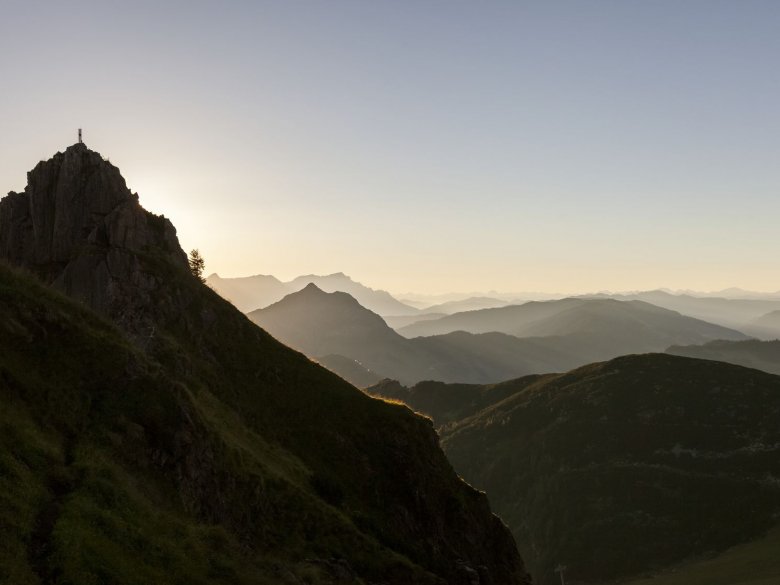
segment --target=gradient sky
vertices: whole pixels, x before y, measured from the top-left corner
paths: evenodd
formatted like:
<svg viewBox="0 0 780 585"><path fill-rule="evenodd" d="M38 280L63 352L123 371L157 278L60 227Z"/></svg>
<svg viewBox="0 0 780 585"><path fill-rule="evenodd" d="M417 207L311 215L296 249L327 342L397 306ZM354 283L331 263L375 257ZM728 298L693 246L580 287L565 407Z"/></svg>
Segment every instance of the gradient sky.
<svg viewBox="0 0 780 585"><path fill-rule="evenodd" d="M432 293L467 290L586 292L664 287L709 290L735 286L759 290L780 290L780 2L751 0L539 1L342 0L253 2L53 2L0 0L0 190L21 190L33 164L76 141L76 129L83 126L86 144L116 163L147 209L172 218L185 249L200 248L210 272L232 277L266 272L285 279L304 273L345 272L374 288Z"/></svg>

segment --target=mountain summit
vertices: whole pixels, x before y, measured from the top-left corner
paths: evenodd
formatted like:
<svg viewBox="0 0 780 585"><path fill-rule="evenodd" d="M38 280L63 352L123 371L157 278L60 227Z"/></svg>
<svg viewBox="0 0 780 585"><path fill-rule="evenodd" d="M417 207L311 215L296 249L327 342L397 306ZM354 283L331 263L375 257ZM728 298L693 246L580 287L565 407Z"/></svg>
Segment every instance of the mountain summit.
<svg viewBox="0 0 780 585"><path fill-rule="evenodd" d="M131 193L117 167L81 143L76 143L47 161L39 163L28 175L28 184L23 193L10 192L0 203L0 256L12 264L26 268L46 283L105 315L114 317L136 332L144 328L139 322L129 323L140 316L137 309L152 304L153 295L159 286L159 277L145 260L156 260L186 271L187 259L178 242L175 229L169 220L146 211L139 204L137 194Z"/></svg>
<svg viewBox="0 0 780 585"><path fill-rule="evenodd" d="M190 273L170 221L143 210L115 167L80 143L34 167L24 193L10 193L0 204L0 264L0 491L0 581L27 584L58 582L82 583L267 584L521 584L529 582L509 530L490 512L486 497L459 480L444 456L431 423L402 406L375 400L278 342Z"/></svg>

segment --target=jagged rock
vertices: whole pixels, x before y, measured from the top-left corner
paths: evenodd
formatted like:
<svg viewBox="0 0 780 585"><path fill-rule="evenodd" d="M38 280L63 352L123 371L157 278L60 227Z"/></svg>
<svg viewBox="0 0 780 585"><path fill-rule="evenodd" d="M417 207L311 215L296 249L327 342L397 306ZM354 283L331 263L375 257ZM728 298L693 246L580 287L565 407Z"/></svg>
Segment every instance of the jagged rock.
<svg viewBox="0 0 780 585"><path fill-rule="evenodd" d="M99 312L113 317L128 330L137 334L150 327L148 323L133 319L137 308L151 303L159 280L139 259L145 256L161 255L168 261L186 271L187 260L179 245L175 229L169 220L146 211L139 204L137 194L131 193L118 169L81 143L77 143L47 161L41 162L28 174L28 184L22 193L11 193L0 201L0 256L14 265L26 268L55 288L81 301Z"/></svg>

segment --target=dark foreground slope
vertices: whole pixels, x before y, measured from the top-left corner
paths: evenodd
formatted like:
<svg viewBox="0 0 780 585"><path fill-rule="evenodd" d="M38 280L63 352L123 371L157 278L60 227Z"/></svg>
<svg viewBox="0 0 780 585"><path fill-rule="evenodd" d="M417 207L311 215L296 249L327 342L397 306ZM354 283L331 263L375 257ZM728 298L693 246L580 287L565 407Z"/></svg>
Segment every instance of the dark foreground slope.
<svg viewBox="0 0 780 585"><path fill-rule="evenodd" d="M780 377L723 363L653 354L624 357L561 374L530 377L491 386L440 385L422 384L408 390L386 383L373 391L403 399L405 393L415 409L433 413L443 422L465 416L440 428L445 453L466 480L489 494L493 505L511 527L536 582L549 585L560 581L553 570L560 562L568 567L567 581L602 583L617 577L651 572L683 560L756 538L778 521L780 498Z"/></svg>
<svg viewBox="0 0 780 585"><path fill-rule="evenodd" d="M478 574L484 583L525 583L522 564L507 530L489 510L486 499L459 480L443 456L431 424L402 407L375 401L276 341L189 274L171 224L142 210L115 169L79 144L30 172L28 190L0 202L0 253L83 303L83 307L6 268L0 269L0 381L2 458L0 462L0 580L16 583L336 583L471 583Z"/></svg>

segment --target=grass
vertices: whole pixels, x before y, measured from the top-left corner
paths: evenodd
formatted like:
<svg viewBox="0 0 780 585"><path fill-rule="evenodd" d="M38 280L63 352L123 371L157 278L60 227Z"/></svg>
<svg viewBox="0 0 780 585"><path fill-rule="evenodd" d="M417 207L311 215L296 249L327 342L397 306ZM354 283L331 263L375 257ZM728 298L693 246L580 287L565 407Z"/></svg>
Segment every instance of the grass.
<svg viewBox="0 0 780 585"><path fill-rule="evenodd" d="M780 509L780 490L765 479L780 474L777 446L780 441L780 377L722 363L648 353L587 366L562 375L543 377L528 385L519 380L516 393L466 419L442 428L444 449L467 481L488 493L495 508L513 530L520 549L538 584L552 585L558 581L553 569L559 562L569 566L569 579L597 583L652 572L687 559L754 540L771 528Z"/></svg>
<svg viewBox="0 0 780 585"><path fill-rule="evenodd" d="M346 559L357 574L370 581L432 585L451 572L458 557L495 567L499 579L516 571L520 563L507 535L489 513L484 499L460 482L440 451L430 422L413 415L406 407L373 400L302 356L282 346L190 276L173 272L164 279L150 315L158 326L154 338L141 350L113 324L24 274L0 264L0 511L0 583L120 584L189 583L200 585L259 583L330 583L334 579L329 559Z"/></svg>
<svg viewBox="0 0 780 585"><path fill-rule="evenodd" d="M682 564L667 572L662 573L653 577L621 582L621 585L776 585L780 580L780 527L774 527L763 538L731 548L713 558Z"/></svg>

